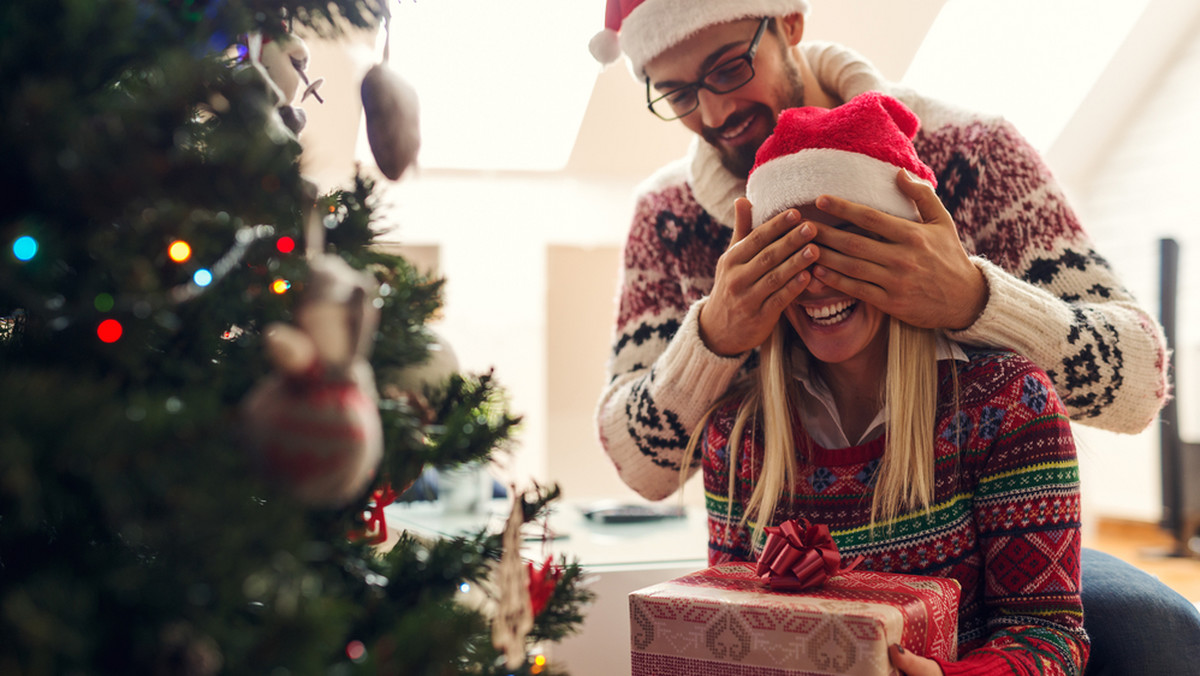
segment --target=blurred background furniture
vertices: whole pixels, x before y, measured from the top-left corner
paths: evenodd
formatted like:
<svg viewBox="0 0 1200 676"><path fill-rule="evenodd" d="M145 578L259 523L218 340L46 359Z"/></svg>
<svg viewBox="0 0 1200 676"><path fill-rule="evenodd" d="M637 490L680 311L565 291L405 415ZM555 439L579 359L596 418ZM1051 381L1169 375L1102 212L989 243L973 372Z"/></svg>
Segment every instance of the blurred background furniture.
<svg viewBox="0 0 1200 676"><path fill-rule="evenodd" d="M1172 535L1173 544L1166 553L1170 556L1189 557L1200 557L1200 443L1182 440L1180 432L1178 398L1172 395L1161 412L1159 421L1163 515L1160 525ZM1171 382L1176 382L1176 318L1180 245L1174 238L1162 238L1160 242L1161 259L1160 278L1160 319L1168 346L1171 351L1169 369Z"/></svg>
<svg viewBox="0 0 1200 676"><path fill-rule="evenodd" d="M549 554L578 560L587 576L590 589L597 594L593 603L584 609L584 620L578 633L544 649L553 667L578 676L601 676L630 673L630 623L627 596L632 591L705 568L707 564L707 516L703 507L687 506L683 517L623 523L597 521L583 516L602 502L565 500L551 513L545 533L529 532L521 552L527 561L540 562ZM442 538L466 535L485 528L499 533L512 503L507 499L497 498L472 513L447 511L439 502L420 501L390 505L385 509L391 540L401 531L423 538ZM623 500L617 502L649 508L665 508L669 513L678 503L672 500L656 503Z"/></svg>

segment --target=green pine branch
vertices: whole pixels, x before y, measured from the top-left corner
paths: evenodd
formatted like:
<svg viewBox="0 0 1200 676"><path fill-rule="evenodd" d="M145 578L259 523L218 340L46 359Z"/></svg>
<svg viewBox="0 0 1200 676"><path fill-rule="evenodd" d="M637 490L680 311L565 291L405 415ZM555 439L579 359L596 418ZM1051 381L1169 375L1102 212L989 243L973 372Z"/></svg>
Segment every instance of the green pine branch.
<svg viewBox="0 0 1200 676"><path fill-rule="evenodd" d="M380 23L384 6L365 0L9 0L0 4L0 158L6 200L0 214L0 611L0 674L177 674L362 673L499 673L485 613L462 602L461 584L483 581L500 554L495 535L427 544L405 538L387 554L354 537L372 489L387 481L398 488L427 466L451 467L503 453L517 425L492 374L452 376L408 397L391 397L391 375L426 360L432 337L426 325L440 309L442 281L425 277L404 260L375 248L380 219L371 181L359 175L351 187L322 198L317 207L333 217L325 234L328 247L381 284L379 329L371 360L380 388L385 457L364 495L339 509L301 505L243 444L241 401L270 372L261 337L269 323L289 321L308 274L303 242L312 199L300 169L301 145L281 130L263 74L237 59L235 46L248 30L277 36L292 23L324 35ZM564 574L534 631L538 641L567 635L585 600L577 568L564 562ZM37 255L20 261L9 247L23 235L37 240ZM522 507L531 520L558 494L548 489ZM104 320L119 321L123 332L115 342L102 342L97 326ZM176 239L190 243L191 259L174 263L165 253ZM203 266L212 273L211 285L198 286L193 275ZM278 249L281 236L296 242L292 253ZM271 288L281 279L293 286L282 295Z"/></svg>

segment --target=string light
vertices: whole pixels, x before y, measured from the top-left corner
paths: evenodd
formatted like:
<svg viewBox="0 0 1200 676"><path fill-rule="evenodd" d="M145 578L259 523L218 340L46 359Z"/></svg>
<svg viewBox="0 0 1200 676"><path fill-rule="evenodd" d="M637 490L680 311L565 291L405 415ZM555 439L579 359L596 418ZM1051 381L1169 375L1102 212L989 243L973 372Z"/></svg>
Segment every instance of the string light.
<svg viewBox="0 0 1200 676"><path fill-rule="evenodd" d="M210 269L204 268L197 270L193 275L191 283L173 288L171 292L172 302L183 303L202 294L204 288L222 278L232 270L237 267L250 245L259 240L276 235L274 227L269 225L240 227L235 236L236 244L216 261Z"/></svg>
<svg viewBox="0 0 1200 676"><path fill-rule="evenodd" d="M119 340L123 332L123 328L119 321L112 319L106 319L100 323L97 329L98 338L105 343L114 343Z"/></svg>
<svg viewBox="0 0 1200 676"><path fill-rule="evenodd" d="M13 244L12 249L15 256L18 260L25 261L29 261L36 255L38 248L38 243L32 236L23 236L16 239Z"/></svg>
<svg viewBox="0 0 1200 676"><path fill-rule="evenodd" d="M282 236L277 240L276 247L278 251L285 254L293 252L295 248L295 242L292 237Z"/></svg>
<svg viewBox="0 0 1200 676"><path fill-rule="evenodd" d="M462 582L459 587L460 592L465 594L469 592L471 588L470 584L466 582Z"/></svg>
<svg viewBox="0 0 1200 676"><path fill-rule="evenodd" d="M354 662L360 662L365 658L366 652L364 644L358 640L353 640L346 645L346 655Z"/></svg>
<svg viewBox="0 0 1200 676"><path fill-rule="evenodd" d="M274 293L281 295L287 292L290 287L290 282L281 278L273 281L271 288Z"/></svg>
<svg viewBox="0 0 1200 676"><path fill-rule="evenodd" d="M107 293L99 293L94 300L94 306L97 311L102 312L109 312L114 306L115 302L113 296Z"/></svg>
<svg viewBox="0 0 1200 676"><path fill-rule="evenodd" d="M191 255L191 247L187 242L180 240L176 240L168 247L168 255L171 260L177 263L182 263L189 259Z"/></svg>

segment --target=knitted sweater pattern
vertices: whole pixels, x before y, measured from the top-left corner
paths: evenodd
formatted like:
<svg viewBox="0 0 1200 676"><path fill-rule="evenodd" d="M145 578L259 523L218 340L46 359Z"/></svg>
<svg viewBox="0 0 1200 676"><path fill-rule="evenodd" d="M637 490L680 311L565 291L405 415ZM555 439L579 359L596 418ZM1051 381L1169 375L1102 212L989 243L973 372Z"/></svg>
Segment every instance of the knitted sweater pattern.
<svg viewBox="0 0 1200 676"><path fill-rule="evenodd" d="M969 362L940 361L941 397L935 425L935 497L928 517L918 510L869 527L871 499L884 446L883 438L847 449L825 449L814 444L800 428L796 441L797 452L798 472L791 496L785 496L769 526L799 516L828 526L844 557L864 556L861 569L955 578L962 587L959 617L960 661L943 665L946 674L1030 673L1049 674L1079 673L1088 653L1080 595L1080 512L1078 473L1073 440L1066 415L1045 374L1025 358L1006 352L968 350ZM755 560L763 542L750 543L754 522L740 525L744 504L756 484L762 463L761 433L744 435L737 458L734 499L729 499L729 440L738 404L735 400L718 407L702 436L701 447L710 536L709 563ZM956 409L948 369L957 367L960 391Z"/></svg>
<svg viewBox="0 0 1200 676"><path fill-rule="evenodd" d="M1106 261L1096 253L1065 198L1037 154L1007 121L958 109L887 83L855 53L840 46L813 44L805 51L820 82L845 100L870 88L900 99L919 116L922 126L913 142L919 155L937 174L939 198L953 216L964 246L990 286L987 307L971 327L948 334L959 343L1014 350L1046 370L1072 419L1110 430L1135 433L1152 422L1167 394L1165 347L1159 327L1121 284ZM652 500L667 496L679 485L676 473L689 437L704 414L753 363L752 354L724 358L709 351L699 336L697 315L713 286L716 263L731 239L732 200L744 193L744 183L725 171L708 144L696 141L689 156L664 168L642 186L625 249L613 350L608 365L609 380L596 412L602 443L625 483Z"/></svg>

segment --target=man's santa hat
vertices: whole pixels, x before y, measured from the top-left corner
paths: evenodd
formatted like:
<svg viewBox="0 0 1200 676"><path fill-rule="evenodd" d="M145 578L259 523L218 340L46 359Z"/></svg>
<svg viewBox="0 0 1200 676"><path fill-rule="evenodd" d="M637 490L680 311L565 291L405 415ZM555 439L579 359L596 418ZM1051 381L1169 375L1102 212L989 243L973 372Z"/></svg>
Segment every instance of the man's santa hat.
<svg viewBox="0 0 1200 676"><path fill-rule="evenodd" d="M931 169L918 158L912 142L920 126L918 117L898 100L876 92L866 92L835 108L806 107L786 109L780 115L773 134L760 146L747 183L747 197L752 203L754 228L789 208L813 203L822 194L834 195L903 218L919 221L919 214L914 203L900 191L896 183L897 170L905 169L915 177L936 186L936 179Z"/></svg>
<svg viewBox="0 0 1200 676"><path fill-rule="evenodd" d="M605 29L593 37L589 44L590 51L597 60L606 65L616 61L624 53L629 60L631 70L636 78L644 77L644 65L664 51L708 26L749 18L775 17L808 12L809 6L808 0L607 0Z"/></svg>

